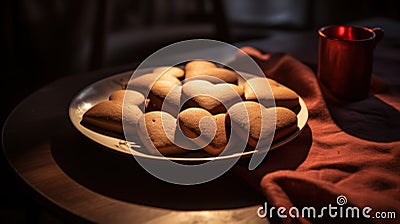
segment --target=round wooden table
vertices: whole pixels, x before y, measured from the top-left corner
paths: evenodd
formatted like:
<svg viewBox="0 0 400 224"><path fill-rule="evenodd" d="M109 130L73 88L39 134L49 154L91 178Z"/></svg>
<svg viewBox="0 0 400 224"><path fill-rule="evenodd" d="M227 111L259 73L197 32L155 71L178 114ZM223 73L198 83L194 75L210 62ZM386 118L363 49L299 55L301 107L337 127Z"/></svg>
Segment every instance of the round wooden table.
<svg viewBox="0 0 400 224"><path fill-rule="evenodd" d="M133 157L117 154L88 139L75 129L69 119L68 108L73 96L81 89L97 80L132 68L127 68L120 70L113 70L63 78L40 89L21 102L10 115L3 129L3 148L6 157L13 168L41 201L62 212L67 220L102 223L266 223L264 219L257 217L257 209L265 201L264 197L232 173L228 172L216 180L204 184L192 186L181 186L166 183L150 175L138 165ZM288 53L314 67L317 60L317 32L308 32L291 35L280 35L267 39L238 44L238 46L254 46L267 51L279 51ZM390 41L383 41L378 47L375 53L377 71L385 70L385 62L396 60L398 52L393 47ZM380 20L371 20L359 25L367 25L382 24ZM388 22L387 31L396 30Z"/></svg>
<svg viewBox="0 0 400 224"><path fill-rule="evenodd" d="M125 156L116 153L88 139L75 129L69 118L68 113L69 104L74 96L79 90L96 81L121 71L109 71L101 73L97 72L83 76L72 76L61 79L40 89L21 102L10 115L3 129L3 146L5 155L11 165L16 172L33 191L35 195L42 202L64 215L66 220L76 222L115 223L266 223L257 216L257 209L264 201L262 196L236 176L229 172L217 179L208 183L194 186L183 186L166 183L152 176L136 163L135 159L131 156Z"/></svg>

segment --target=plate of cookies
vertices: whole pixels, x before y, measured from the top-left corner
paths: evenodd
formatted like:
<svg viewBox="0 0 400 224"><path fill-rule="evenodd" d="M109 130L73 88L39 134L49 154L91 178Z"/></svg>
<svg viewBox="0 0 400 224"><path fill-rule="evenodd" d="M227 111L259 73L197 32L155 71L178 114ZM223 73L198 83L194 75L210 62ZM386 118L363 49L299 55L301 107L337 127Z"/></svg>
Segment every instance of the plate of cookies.
<svg viewBox="0 0 400 224"><path fill-rule="evenodd" d="M203 60L194 60L181 65L142 69L115 74L92 84L79 91L72 100L69 109L69 116L75 128L87 137L113 151L126 155L132 155L155 159L168 159L172 161L197 161L197 162L240 157L247 157L263 151L257 147L268 141L266 150L276 149L298 136L306 125L308 117L308 110L302 98L293 90L272 79L235 71L215 63ZM244 143L245 149L239 152L225 153L232 139Z"/></svg>

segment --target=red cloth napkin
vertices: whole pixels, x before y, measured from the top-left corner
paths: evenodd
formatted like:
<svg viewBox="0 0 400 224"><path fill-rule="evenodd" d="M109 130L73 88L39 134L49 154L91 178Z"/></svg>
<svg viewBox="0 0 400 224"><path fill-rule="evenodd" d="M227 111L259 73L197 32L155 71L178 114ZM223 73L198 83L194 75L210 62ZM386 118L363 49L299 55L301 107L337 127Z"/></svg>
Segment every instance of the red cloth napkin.
<svg viewBox="0 0 400 224"><path fill-rule="evenodd" d="M345 103L333 100L322 92L315 74L310 68L289 55L279 53L265 54L251 47L245 47L241 49L251 56L259 65L268 78L272 78L296 91L305 100L309 113L308 124L300 136L282 147L269 152L264 162L253 171L249 171L246 164L240 164L234 167L234 171L258 189L265 195L268 208L275 207L285 207L287 218L279 218L276 214L269 220L273 223L325 223L329 222L342 223L353 223L361 221L367 223L400 223L400 111L400 99L389 92L377 93L367 99L351 103ZM338 213L336 219L332 219L326 210L320 218L301 217L301 209L306 206L313 206L319 216L321 208L330 205L338 207L336 211L339 212L339 207L344 207L342 216ZM344 219L346 208L355 206L359 208L359 219ZM395 212L396 219L380 219L372 217L377 216L376 212ZM293 207L299 208L300 217L291 218L288 210ZM368 213L371 218L363 218L362 209L367 206L373 209ZM347 203L343 201L337 202L339 195L346 197ZM349 209L348 217L352 217ZM294 209L291 214L296 214Z"/></svg>

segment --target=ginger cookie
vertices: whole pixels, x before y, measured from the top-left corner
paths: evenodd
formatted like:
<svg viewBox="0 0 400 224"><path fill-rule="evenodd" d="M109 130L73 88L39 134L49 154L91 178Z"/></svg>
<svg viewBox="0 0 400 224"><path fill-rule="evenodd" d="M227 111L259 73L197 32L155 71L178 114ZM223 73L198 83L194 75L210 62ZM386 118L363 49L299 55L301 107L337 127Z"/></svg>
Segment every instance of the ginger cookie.
<svg viewBox="0 0 400 224"><path fill-rule="evenodd" d="M123 102L125 98L126 102L126 103L139 106L143 104L145 101L145 100L144 96L140 93L136 91L130 90L116 90L118 91L114 91L109 97L109 100Z"/></svg>
<svg viewBox="0 0 400 224"><path fill-rule="evenodd" d="M178 154L188 152L175 144L175 135L177 126L176 119L171 115L165 112L159 111L153 111L144 114L139 120L138 128L139 126L138 135L141 141L151 154L154 154L157 149L162 155Z"/></svg>
<svg viewBox="0 0 400 224"><path fill-rule="evenodd" d="M243 87L244 91L245 99L251 101L255 101L261 103L265 106L272 106L271 101L274 100L275 102L275 106L280 107L285 107L293 110L297 108L300 104L299 103L299 96L292 90L288 88L281 85L272 79L258 77L247 80ZM271 88L271 92L267 89L269 83Z"/></svg>
<svg viewBox="0 0 400 224"><path fill-rule="evenodd" d="M145 99L143 95L135 91L131 91L119 90L112 93L109 98L110 100L101 102L95 105L88 110L84 113L81 122L83 126L94 129L98 130L99 132L108 134L109 132L113 132L120 135L123 135L123 122L126 122L126 127L130 127L130 130L135 130L137 126L138 120L142 115L142 110L138 107L144 104ZM126 93L126 99L131 102L124 104L123 102Z"/></svg>
<svg viewBox="0 0 400 224"><path fill-rule="evenodd" d="M225 113L227 109L234 104L238 102L242 101L244 96L243 89L237 85L225 83L221 84L213 84L207 81L201 80L195 80L185 83L182 87L182 93L188 107L198 107L203 108L213 114L221 113Z"/></svg>
<svg viewBox="0 0 400 224"><path fill-rule="evenodd" d="M209 155L215 156L219 155L225 148L227 144L227 136L225 126L225 114L219 114L214 116L207 111L201 108L189 108L179 113L178 118L178 122L180 127L182 131L187 137L192 138L194 143L205 150Z"/></svg>
<svg viewBox="0 0 400 224"><path fill-rule="evenodd" d="M256 102L249 101L245 101L236 104L229 109L226 116L228 121L232 126L232 131L236 133L239 137L248 142L251 147L255 148L258 144L262 146L268 144L272 140L276 141L279 140L293 132L297 129L297 117L295 113L288 109L283 107L267 108ZM248 132L249 134L248 138L246 137Z"/></svg>
<svg viewBox="0 0 400 224"><path fill-rule="evenodd" d="M238 74L235 72L231 70L223 68L219 68L213 63L208 61L202 60L195 60L186 64L185 69L185 79L189 79L193 80L197 79L201 80L204 79L211 82L215 83L219 83L224 82L228 83L237 84L238 80ZM214 77L214 79L210 79L209 77Z"/></svg>
<svg viewBox="0 0 400 224"><path fill-rule="evenodd" d="M160 80L153 85L150 92L148 97L149 103L153 109L158 111L162 110L171 114L176 117L178 115L180 106L181 98L182 86L180 86L168 81Z"/></svg>
<svg viewBox="0 0 400 224"><path fill-rule="evenodd" d="M127 88L135 90L140 92L145 95L152 87L155 83L162 80L163 81L168 81L173 83L177 85L181 85L181 83L180 79L184 77L184 70L180 68L176 67L159 67L154 69L152 73L146 74L136 77L128 82L127 84Z"/></svg>

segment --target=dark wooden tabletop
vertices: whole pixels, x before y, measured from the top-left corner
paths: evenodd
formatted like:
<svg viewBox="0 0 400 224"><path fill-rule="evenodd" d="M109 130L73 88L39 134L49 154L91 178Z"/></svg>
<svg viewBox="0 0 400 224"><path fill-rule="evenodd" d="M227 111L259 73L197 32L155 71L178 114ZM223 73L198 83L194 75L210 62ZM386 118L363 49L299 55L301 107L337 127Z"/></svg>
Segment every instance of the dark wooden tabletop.
<svg viewBox="0 0 400 224"><path fill-rule="evenodd" d="M103 150L102 146L88 139L75 129L69 119L68 110L71 100L78 91L95 81L119 72L133 69L133 67L123 67L89 74L65 77L38 90L20 103L10 115L3 129L3 148L6 157L18 176L27 184L35 196L52 208L64 214L66 219L76 222L121 223L266 223L257 216L257 209L265 199L233 173L228 172L216 180L201 185L187 186L174 185L161 181L149 174L136 163L133 157L122 156L109 150ZM317 58L317 32L276 35L269 39L238 43L238 46L251 45L266 51L277 51L289 53L311 66L315 66ZM398 59L398 42L390 42L390 34L388 40L377 47L375 58L378 64L374 68L379 71L380 66L385 66L385 61ZM374 26L378 21L364 22ZM388 80L395 74L387 74ZM392 30L393 35L399 34Z"/></svg>
<svg viewBox="0 0 400 224"><path fill-rule="evenodd" d="M37 91L26 99L16 108L8 119L3 132L4 153L17 174L34 190L38 197L57 210L66 211L66 218L75 221L90 221L98 223L172 223L218 222L239 223L256 223L263 221L256 216L257 209L262 202L262 196L229 172L216 180L205 184L192 186L182 186L171 184L161 181L149 174L137 164L134 158L115 153L88 139L74 128L68 117L68 107L72 98L77 91L95 81L111 74L107 72L103 74L95 73L82 76L73 76L59 80Z"/></svg>

